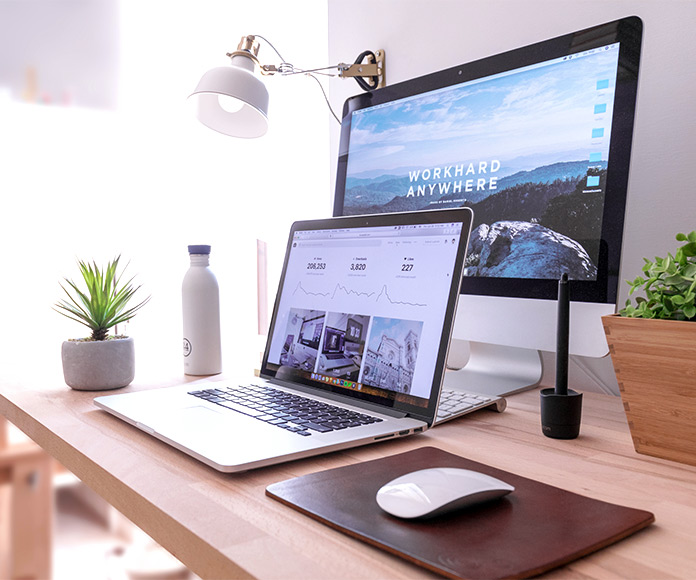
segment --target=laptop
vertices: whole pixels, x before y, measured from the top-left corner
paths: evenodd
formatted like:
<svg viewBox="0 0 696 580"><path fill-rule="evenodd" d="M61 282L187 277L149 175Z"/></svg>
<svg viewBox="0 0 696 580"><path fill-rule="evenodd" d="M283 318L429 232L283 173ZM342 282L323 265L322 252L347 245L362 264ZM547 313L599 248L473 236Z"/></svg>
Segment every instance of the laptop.
<svg viewBox="0 0 696 580"><path fill-rule="evenodd" d="M173 387L96 397L95 405L218 470L231 473L422 432L434 424L473 215L468 207L416 212L343 217L297 222L292 226L259 376L199 381Z"/></svg>

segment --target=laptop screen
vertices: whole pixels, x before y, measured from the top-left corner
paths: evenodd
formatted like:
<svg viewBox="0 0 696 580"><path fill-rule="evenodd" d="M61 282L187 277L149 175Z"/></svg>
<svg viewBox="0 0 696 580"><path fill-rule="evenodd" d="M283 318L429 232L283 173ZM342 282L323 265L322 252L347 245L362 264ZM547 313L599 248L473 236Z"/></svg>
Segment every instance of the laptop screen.
<svg viewBox="0 0 696 580"><path fill-rule="evenodd" d="M295 223L292 229L265 353L262 374L290 380L315 388L417 414L434 412L443 371L470 228L471 211L462 208L405 214L384 214Z"/></svg>

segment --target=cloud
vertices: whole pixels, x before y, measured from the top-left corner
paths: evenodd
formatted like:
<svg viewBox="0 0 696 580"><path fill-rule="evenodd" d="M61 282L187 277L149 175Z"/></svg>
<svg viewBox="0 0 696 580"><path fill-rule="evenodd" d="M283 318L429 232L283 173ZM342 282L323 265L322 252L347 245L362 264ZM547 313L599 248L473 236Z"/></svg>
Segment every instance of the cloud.
<svg viewBox="0 0 696 580"><path fill-rule="evenodd" d="M580 149L588 145L587 126L591 122L592 109L589 105L596 99L595 79L614 70L616 55L602 54L595 58L559 62L546 67L524 69L517 74L497 76L399 101L354 115L351 136L351 153L361 153L361 161L371 165L370 159L380 159L371 169L392 167L422 166L489 158L508 159L522 155L535 155Z"/></svg>

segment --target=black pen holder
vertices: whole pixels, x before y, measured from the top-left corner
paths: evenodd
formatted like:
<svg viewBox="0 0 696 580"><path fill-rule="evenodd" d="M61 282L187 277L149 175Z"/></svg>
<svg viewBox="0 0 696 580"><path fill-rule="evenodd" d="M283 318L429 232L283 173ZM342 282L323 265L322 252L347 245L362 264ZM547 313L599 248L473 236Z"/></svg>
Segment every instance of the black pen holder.
<svg viewBox="0 0 696 580"><path fill-rule="evenodd" d="M550 438L561 439L573 439L578 437L580 428L582 405L582 394L569 389L566 394L556 394L554 387L540 390L541 404L541 421L543 434Z"/></svg>

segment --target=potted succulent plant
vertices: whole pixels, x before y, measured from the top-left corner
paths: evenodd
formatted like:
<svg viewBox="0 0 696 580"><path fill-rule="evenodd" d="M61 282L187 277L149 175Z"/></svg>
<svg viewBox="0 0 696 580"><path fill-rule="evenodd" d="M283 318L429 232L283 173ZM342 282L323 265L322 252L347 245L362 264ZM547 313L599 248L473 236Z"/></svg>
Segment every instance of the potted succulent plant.
<svg viewBox="0 0 696 580"><path fill-rule="evenodd" d="M71 387L78 390L102 390L119 388L130 384L134 377L134 347L132 338L120 335L109 336L110 329L133 318L137 311L149 301L148 297L136 305L129 307L129 303L140 286L133 287L133 278L121 284L122 273L117 272L120 255L101 269L94 263L78 261L79 267L86 290L81 290L77 284L66 278L66 285L60 284L68 298L57 302L54 309L61 314L86 326L91 330L91 335L86 338L64 341L62 345L62 359L65 382Z"/></svg>
<svg viewBox="0 0 696 580"><path fill-rule="evenodd" d="M696 352L696 230L687 235L679 233L675 238L682 243L674 255L668 254L666 258L645 259L642 275L629 282L631 297L637 291L643 292L633 302L630 296L620 314L603 317L603 324L635 448L638 452L696 465Z"/></svg>

